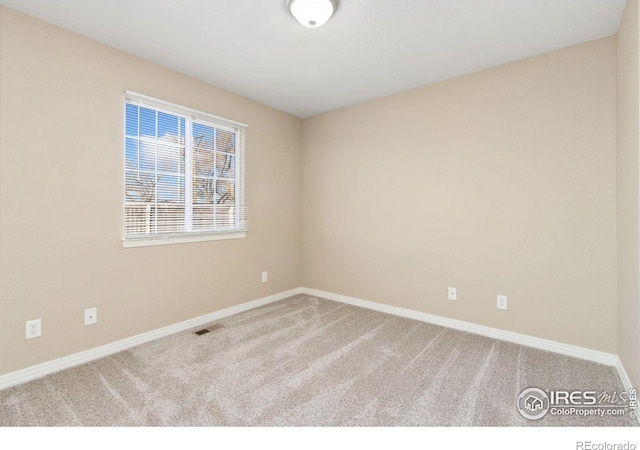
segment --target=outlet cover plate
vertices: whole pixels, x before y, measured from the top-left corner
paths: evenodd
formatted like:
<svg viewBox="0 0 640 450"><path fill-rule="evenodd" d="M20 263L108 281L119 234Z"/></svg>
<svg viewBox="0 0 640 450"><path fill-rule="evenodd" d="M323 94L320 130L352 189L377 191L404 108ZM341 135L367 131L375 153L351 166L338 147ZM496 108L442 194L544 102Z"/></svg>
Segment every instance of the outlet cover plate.
<svg viewBox="0 0 640 450"><path fill-rule="evenodd" d="M498 309L507 310L507 296L503 295L497 295L497 307Z"/></svg>
<svg viewBox="0 0 640 450"><path fill-rule="evenodd" d="M42 336L41 335L41 319L34 319L36 320L27 321L26 324L26 339L31 339Z"/></svg>
<svg viewBox="0 0 640 450"><path fill-rule="evenodd" d="M448 299L451 300L457 300L457 288L453 287L449 287L448 290Z"/></svg>
<svg viewBox="0 0 640 450"><path fill-rule="evenodd" d="M95 308L91 308L85 309L84 314L84 326L89 325L96 324L97 322L97 308L93 307Z"/></svg>

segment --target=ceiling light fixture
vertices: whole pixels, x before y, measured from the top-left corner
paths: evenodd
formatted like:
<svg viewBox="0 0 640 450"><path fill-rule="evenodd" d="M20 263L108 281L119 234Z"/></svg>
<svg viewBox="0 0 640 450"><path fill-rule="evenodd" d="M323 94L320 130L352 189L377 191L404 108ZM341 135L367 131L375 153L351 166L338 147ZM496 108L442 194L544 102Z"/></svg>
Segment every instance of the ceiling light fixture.
<svg viewBox="0 0 640 450"><path fill-rule="evenodd" d="M289 10L295 19L304 26L310 28L317 28L325 24L333 14L337 8L337 0L289 0Z"/></svg>

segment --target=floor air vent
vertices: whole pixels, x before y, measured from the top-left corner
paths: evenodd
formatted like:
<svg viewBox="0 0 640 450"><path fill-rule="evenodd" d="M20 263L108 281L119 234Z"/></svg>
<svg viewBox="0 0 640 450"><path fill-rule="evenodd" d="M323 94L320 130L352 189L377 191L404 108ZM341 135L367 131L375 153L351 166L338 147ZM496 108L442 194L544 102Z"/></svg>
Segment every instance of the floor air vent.
<svg viewBox="0 0 640 450"><path fill-rule="evenodd" d="M224 328L224 326L218 323L215 323L208 327L195 332L195 334L200 335L202 335L208 333L212 331L215 331L219 329Z"/></svg>

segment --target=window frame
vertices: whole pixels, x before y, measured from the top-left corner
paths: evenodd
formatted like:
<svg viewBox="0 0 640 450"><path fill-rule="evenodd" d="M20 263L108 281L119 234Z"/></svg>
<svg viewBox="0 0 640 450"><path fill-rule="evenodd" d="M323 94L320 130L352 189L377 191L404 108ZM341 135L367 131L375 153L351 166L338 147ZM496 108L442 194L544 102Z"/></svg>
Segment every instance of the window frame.
<svg viewBox="0 0 640 450"><path fill-rule="evenodd" d="M123 138L123 171L122 244L125 248L138 247L245 238L248 231L246 196L245 137L246 124L199 111L130 91L126 91L124 97ZM192 217L193 206L196 205L191 197L192 188L188 181L193 181L193 177L190 173L194 150L192 131L195 123L221 130L235 133L235 140L234 157L235 161L234 176L234 194L235 198L234 215L234 226L227 229L209 230L203 230L134 235L126 235L127 215L126 208L128 203L126 199L127 177L127 137L127 104L132 104L179 117L185 119L185 135L184 182L185 188L184 209L184 226L186 230L193 226ZM158 174L157 162L154 173ZM139 132L136 139L142 139ZM155 205L161 204L157 201L157 193ZM192 221L187 226L187 220Z"/></svg>

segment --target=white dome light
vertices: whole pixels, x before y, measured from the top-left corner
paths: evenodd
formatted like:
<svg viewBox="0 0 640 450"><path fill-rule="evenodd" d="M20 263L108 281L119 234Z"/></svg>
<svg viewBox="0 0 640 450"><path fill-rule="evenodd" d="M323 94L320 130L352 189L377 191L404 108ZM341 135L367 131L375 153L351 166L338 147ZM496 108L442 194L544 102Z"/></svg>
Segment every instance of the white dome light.
<svg viewBox="0 0 640 450"><path fill-rule="evenodd" d="M333 14L337 6L337 0L291 0L289 4L289 10L296 20L306 27L311 28L316 28L325 24Z"/></svg>

